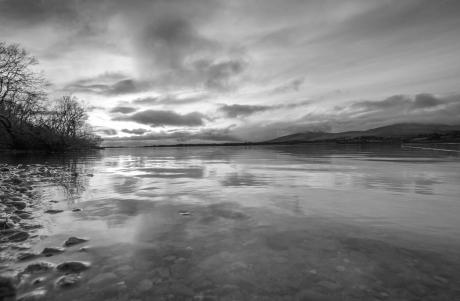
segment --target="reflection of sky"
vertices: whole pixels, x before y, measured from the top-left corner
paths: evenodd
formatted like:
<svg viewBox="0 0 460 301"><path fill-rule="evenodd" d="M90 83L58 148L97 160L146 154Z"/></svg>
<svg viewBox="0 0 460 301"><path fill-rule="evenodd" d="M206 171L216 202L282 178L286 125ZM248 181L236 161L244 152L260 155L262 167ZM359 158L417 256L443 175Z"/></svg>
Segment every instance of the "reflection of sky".
<svg viewBox="0 0 460 301"><path fill-rule="evenodd" d="M77 201L82 207L88 207L86 213L87 219L91 215L115 225L155 209L153 204L162 203L189 206L204 206L222 203L234 203L244 207L262 208L289 215L339 216L356 220L374 222L419 230L428 227L458 227L459 204L452 202L460 197L457 185L460 181L458 160L446 157L428 157L423 153L413 152L413 160L407 160L407 151L375 152L368 150L364 152L344 153L336 152L323 154L306 149L244 148L186 148L180 149L125 149L104 151L101 159L91 161L95 175L87 179L87 186Z"/></svg>

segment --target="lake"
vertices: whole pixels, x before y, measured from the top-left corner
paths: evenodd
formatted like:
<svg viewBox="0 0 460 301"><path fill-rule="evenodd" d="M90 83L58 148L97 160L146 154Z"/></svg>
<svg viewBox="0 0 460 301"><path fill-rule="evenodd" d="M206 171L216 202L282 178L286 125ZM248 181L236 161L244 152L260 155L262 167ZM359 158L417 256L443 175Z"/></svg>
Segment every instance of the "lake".
<svg viewBox="0 0 460 301"><path fill-rule="evenodd" d="M81 282L66 289L54 288L54 282L59 275L46 273L38 284L32 281L35 276L24 279L19 290L23 293L42 287L48 291L46 300L426 300L460 300L460 153L439 150L402 148L398 146L317 146L148 148L107 149L82 155L53 156L5 155L0 161L9 163L40 164L70 168L73 176L70 180L37 184L43 208L63 209L59 214L39 214L39 219L45 226L31 242L31 248L39 253L44 247L59 246L70 236L84 237L90 241L66 249L63 253L45 259L52 263L59 263L65 260L88 261L92 266L81 274ZM31 262L14 263L13 268L20 269Z"/></svg>

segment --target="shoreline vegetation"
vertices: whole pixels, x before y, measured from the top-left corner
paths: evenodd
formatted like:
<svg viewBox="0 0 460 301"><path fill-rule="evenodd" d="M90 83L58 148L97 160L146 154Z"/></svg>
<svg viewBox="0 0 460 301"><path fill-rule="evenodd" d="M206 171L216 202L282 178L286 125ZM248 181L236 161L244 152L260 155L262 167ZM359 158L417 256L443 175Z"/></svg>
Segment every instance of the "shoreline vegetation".
<svg viewBox="0 0 460 301"><path fill-rule="evenodd" d="M101 142L101 138L93 134L91 127L86 122L88 117L85 109L77 98L69 96L64 96L56 100L50 100L46 91L48 84L41 74L33 71L33 66L38 64L37 60L17 44L7 44L0 41L0 149L9 150L28 150L61 151L97 148Z"/></svg>

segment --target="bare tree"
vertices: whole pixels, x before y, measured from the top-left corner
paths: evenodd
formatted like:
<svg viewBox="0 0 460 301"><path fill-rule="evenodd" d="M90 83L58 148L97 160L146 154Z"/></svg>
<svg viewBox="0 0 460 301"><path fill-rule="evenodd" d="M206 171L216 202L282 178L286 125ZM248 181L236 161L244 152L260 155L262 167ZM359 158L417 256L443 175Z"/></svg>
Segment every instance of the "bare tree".
<svg viewBox="0 0 460 301"><path fill-rule="evenodd" d="M84 126L87 119L87 115L85 110L81 104L79 103L77 98L69 96L64 96L57 101L55 106L50 115L48 125L58 133L62 136L71 137L75 138L80 134Z"/></svg>
<svg viewBox="0 0 460 301"><path fill-rule="evenodd" d="M75 97L65 96L58 100L54 106L50 106L45 93L46 82L41 75L33 70L33 66L37 64L37 60L18 45L0 42L0 123L6 131L13 142L13 147L18 148L34 149L39 148L55 149L78 148L96 146L100 141L98 137L94 136L86 123L87 117L86 110Z"/></svg>
<svg viewBox="0 0 460 301"><path fill-rule="evenodd" d="M7 118L14 117L14 121L19 123L30 122L35 118L36 112L40 111L42 104L45 100L46 96L44 92L45 82L42 76L32 70L32 66L38 64L37 60L18 45L14 44L9 45L0 42L0 114L6 115Z"/></svg>

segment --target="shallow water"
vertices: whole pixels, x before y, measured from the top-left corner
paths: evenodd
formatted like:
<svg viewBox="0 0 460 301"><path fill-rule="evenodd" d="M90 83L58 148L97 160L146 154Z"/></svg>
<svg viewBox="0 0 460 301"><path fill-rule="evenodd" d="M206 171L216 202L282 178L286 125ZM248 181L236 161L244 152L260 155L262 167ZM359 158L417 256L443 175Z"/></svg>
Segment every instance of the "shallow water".
<svg viewBox="0 0 460 301"><path fill-rule="evenodd" d="M45 227L31 247L38 252L47 246L60 246L68 236L86 237L90 242L69 248L62 254L45 259L50 262L59 263L65 260L81 260L91 262L91 268L81 274L81 284L67 289L57 289L53 284L58 274L46 274L43 282L37 285L25 281L20 288L22 293L41 287L49 290L47 300L423 300L460 300L460 162L458 153L432 150L347 146L290 146L286 147L222 147L109 149L84 155L60 157L5 156L1 160L11 163L37 163L70 167L76 173L71 181L41 185L42 200L46 207L64 209L63 213L52 215L43 214L40 218ZM31 261L14 265L17 270ZM82 212L71 212L72 208L81 208ZM91 246L82 252L81 246Z"/></svg>

